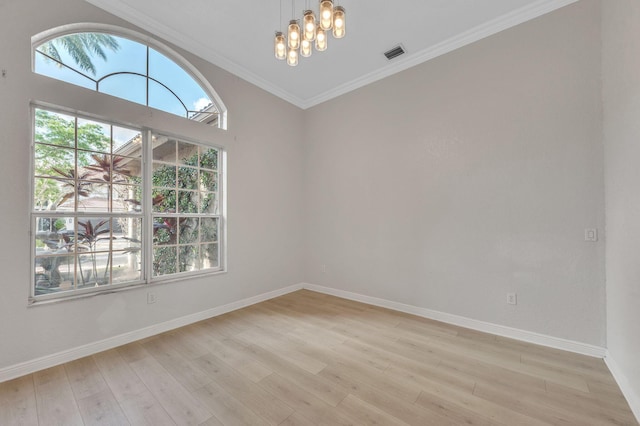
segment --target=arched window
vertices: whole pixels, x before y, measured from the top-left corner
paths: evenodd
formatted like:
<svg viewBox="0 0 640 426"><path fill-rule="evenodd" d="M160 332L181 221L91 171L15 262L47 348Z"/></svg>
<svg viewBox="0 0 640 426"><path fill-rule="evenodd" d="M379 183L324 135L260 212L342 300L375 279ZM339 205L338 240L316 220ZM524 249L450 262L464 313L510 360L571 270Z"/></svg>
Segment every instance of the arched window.
<svg viewBox="0 0 640 426"><path fill-rule="evenodd" d="M35 303L115 291L140 285L220 273L226 271L226 150L215 141L223 132L209 131L206 140L193 139L200 131L189 122L173 122L176 128L161 130L154 127L158 120L122 122L122 115L115 117L101 104L118 103L116 99L105 96L96 107L88 105L89 111L76 107L73 97L65 98L62 106L32 100L31 253L33 271L29 302ZM136 32L99 24L73 24L42 33L32 38L33 72L59 80L50 82L50 86L73 84L193 120L226 128L226 108L211 86L198 70L169 48ZM137 111L144 107L129 104L127 110Z"/></svg>
<svg viewBox="0 0 640 426"><path fill-rule="evenodd" d="M76 24L56 28L39 34L32 39L34 72L93 90L194 120L226 128L226 109L212 87L200 73L177 53L153 40L132 31L106 25L94 24Z"/></svg>

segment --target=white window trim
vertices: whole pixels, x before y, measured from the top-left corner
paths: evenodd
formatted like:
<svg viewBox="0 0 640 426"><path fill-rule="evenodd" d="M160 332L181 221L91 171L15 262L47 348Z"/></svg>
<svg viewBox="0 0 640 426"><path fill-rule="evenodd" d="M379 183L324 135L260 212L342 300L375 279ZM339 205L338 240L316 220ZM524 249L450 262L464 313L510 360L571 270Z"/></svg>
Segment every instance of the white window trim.
<svg viewBox="0 0 640 426"><path fill-rule="evenodd" d="M28 214L30 221L29 229L30 251L28 305L35 306L89 297L134 289L146 286L187 280L200 277L227 273L226 179L227 151L225 147L166 131L128 123L121 123L115 120L45 103L31 102L30 107L30 146L29 175L30 181ZM35 109L44 109L49 111L72 115L78 118L96 120L110 125L140 130L144 152L142 160L143 174L143 202L142 225L145 233L142 237L142 251L144 256L142 264L141 280L104 286L97 290L90 288L36 296L34 268L36 256L35 243L36 222L33 218L38 215L33 208L35 173ZM154 132L186 142L218 149L218 195L219 209L218 252L219 264L218 268L188 272L184 272L154 277L152 273L153 251L153 233L152 188L153 158L151 137ZM88 213L82 212L81 215L87 217L102 217L105 213ZM70 212L52 212L51 217L62 216L68 217ZM110 217L131 216L127 214L109 213Z"/></svg>

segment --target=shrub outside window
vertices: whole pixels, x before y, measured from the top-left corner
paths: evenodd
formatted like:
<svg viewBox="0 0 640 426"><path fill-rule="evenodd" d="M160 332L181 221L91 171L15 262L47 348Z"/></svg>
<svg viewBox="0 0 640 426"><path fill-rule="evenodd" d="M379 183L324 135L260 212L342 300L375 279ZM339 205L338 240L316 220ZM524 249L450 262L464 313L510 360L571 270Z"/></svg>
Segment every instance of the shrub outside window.
<svg viewBox="0 0 640 426"><path fill-rule="evenodd" d="M218 149L201 146L161 135L153 135L153 173L152 188L153 230L153 277L170 274L214 268L219 266L218 248L220 227L218 189Z"/></svg>

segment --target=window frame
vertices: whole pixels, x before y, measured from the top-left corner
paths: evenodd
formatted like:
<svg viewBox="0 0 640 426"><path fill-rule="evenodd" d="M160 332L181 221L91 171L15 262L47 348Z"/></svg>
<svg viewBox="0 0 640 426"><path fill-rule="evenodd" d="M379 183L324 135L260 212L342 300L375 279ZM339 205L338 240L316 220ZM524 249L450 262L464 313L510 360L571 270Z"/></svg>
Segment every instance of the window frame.
<svg viewBox="0 0 640 426"><path fill-rule="evenodd" d="M28 305L34 305L69 300L122 291L146 286L185 280L198 277L222 274L227 272L226 255L226 181L227 149L223 146L157 129L120 122L105 117L84 113L47 103L31 102L30 109L29 189L29 216L30 220L29 235L30 262L29 267L29 290ZM142 185L142 211L138 214L131 213L70 211L41 213L35 209L34 191L35 187L36 131L36 113L39 109L71 116L77 120L82 119L95 121L108 125L139 131L142 139L141 167ZM153 277L153 224L154 212L152 208L153 146L151 142L154 133L170 137L178 141L218 150L217 181L218 213L214 216L218 218L218 267L201 270L181 272ZM36 282L35 266L36 262L37 217L74 217L101 218L140 217L142 222L141 237L141 279L123 283L110 284L98 287L56 292L38 295L35 294ZM114 253L112 245L108 253Z"/></svg>
<svg viewBox="0 0 640 426"><path fill-rule="evenodd" d="M205 77L194 66L175 50L153 38L133 30L112 25L97 23L74 23L64 25L41 32L31 37L31 69L35 74L37 49L41 44L56 38L77 33L92 32L108 34L129 39L153 49L170 59L194 79L206 93L218 111L216 126L223 130L227 130L227 109L220 97ZM58 80L68 84L72 84L77 87L84 87L62 80ZM130 102L123 98L118 98Z"/></svg>

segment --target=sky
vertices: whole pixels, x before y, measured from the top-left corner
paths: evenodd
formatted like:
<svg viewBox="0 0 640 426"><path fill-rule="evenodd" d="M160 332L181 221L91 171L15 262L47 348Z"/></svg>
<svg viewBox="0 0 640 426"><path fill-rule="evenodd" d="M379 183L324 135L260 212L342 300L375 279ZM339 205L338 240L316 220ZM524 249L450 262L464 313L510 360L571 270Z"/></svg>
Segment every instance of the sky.
<svg viewBox="0 0 640 426"><path fill-rule="evenodd" d="M105 47L106 61L91 51L90 56L96 70L95 76L89 71L81 71L67 52L61 47L57 45L62 60L65 64L86 74L88 77L83 76L50 60L39 53L35 53L35 72L94 90L96 90L96 81L98 81L98 91L145 105L147 104L147 80L144 76L147 72L147 46L119 36L114 36L120 47L116 52ZM200 110L211 102L209 97L196 81L183 69L172 60L150 47L148 60L149 68L149 106L181 116L187 115L185 109L176 97L169 90L151 79L157 80L170 88L182 101L189 110ZM110 73L137 73L135 74L118 74L109 76Z"/></svg>

